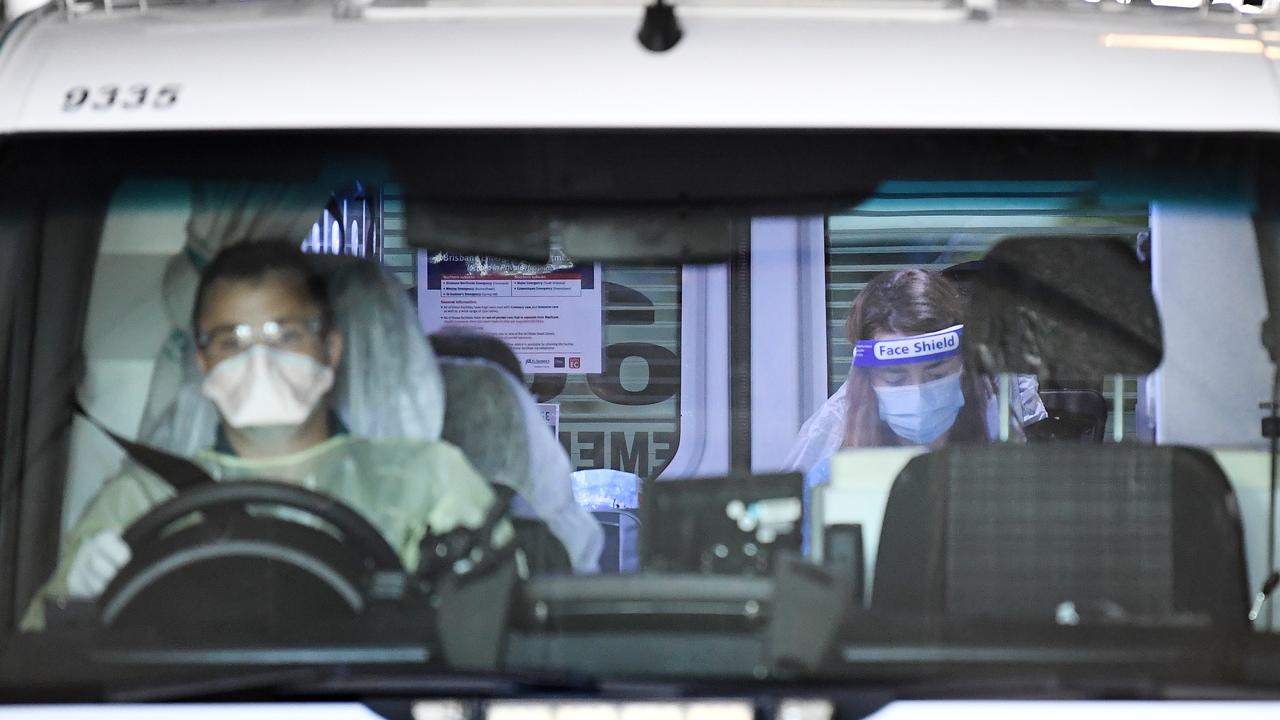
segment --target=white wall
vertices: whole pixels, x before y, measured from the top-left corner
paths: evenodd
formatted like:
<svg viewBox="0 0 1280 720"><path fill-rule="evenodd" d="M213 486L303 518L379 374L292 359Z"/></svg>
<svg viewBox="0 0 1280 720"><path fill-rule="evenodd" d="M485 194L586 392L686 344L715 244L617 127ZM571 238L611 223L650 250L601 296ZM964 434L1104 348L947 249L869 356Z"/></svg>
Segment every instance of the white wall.
<svg viewBox="0 0 1280 720"><path fill-rule="evenodd" d="M113 198L105 223L93 281L85 333L86 376L76 392L87 411L112 430L127 437L135 437L150 385L155 356L172 328L162 303L161 283L167 260L181 249L185 241L185 225L190 214L189 189L184 183L125 183ZM67 487L63 504L63 532L71 526L105 479L119 467L124 454L102 433L78 417L73 424Z"/></svg>
<svg viewBox="0 0 1280 720"><path fill-rule="evenodd" d="M1157 202L1152 207L1152 257L1153 291L1162 316L1165 358L1150 382L1157 443L1182 443L1209 446L1262 446L1259 404L1268 400L1272 366L1260 341L1261 325L1266 315L1265 298L1252 221L1246 206Z"/></svg>
<svg viewBox="0 0 1280 720"><path fill-rule="evenodd" d="M39 7L47 3L47 0L3 0L4 10L4 17L0 19L8 21L15 18L29 11Z"/></svg>

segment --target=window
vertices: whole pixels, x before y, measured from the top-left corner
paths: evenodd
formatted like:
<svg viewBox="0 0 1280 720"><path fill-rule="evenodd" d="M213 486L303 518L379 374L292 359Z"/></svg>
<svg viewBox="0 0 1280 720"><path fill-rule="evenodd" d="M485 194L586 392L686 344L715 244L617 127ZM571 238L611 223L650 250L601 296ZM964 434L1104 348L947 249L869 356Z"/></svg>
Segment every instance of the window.
<svg viewBox="0 0 1280 720"><path fill-rule="evenodd" d="M835 392L845 381L852 358L852 348L845 336L846 313L867 281L879 273L913 266L941 272L963 263L978 261L1003 238L1054 236L1088 236L1121 238L1136 248L1150 240L1149 207L1140 203L1111 201L1100 196L1096 184L1081 182L1030 182L1008 183L978 182L888 182L860 205L827 217L827 305L829 376L830 392ZM1124 438L1132 441L1137 435L1136 411L1138 390L1146 379L1132 376L1122 380ZM1113 438L1115 377L1082 378L1069 387L1096 391L1104 397L1108 411L1104 437Z"/></svg>
<svg viewBox="0 0 1280 720"><path fill-rule="evenodd" d="M605 308L603 332L605 358L603 374L580 376L535 375L532 386L540 401L560 404L560 439L577 469L610 468L648 477L659 475L678 449L680 426L680 270L676 268L608 267L604 268Z"/></svg>
<svg viewBox="0 0 1280 720"><path fill-rule="evenodd" d="M708 190L673 209L651 197L552 198L501 202L448 195L466 181L496 195L522 176L464 156L421 176L421 163L396 164L376 179L306 165L318 139L305 134L276 166L297 176L232 173L262 138L203 139L217 155L177 179L151 138L66 141L48 163L103 145L120 161L67 166L65 183L34 183L62 194L3 210L32 216L27 236L0 226L37 283L10 283L14 315L0 323L15 340L0 356L31 378L15 384L25 405L8 407L6 464L21 513L12 551L15 617L57 568L65 570L100 528L82 521L125 506L95 501L102 488L141 487L142 504L108 519L120 531L168 499L156 478L121 480L136 469L95 425L191 459L226 483L252 478L322 495L322 508L347 508L373 531L348 533L350 517L300 519L248 499L249 513L186 513L131 553L124 581L169 578L136 619L151 651L274 664L281 655L237 655L278 629L327 642L304 656L338 664L373 655L418 667L456 630L499 629L509 668L613 676L719 675L750 680L763 667L787 678L861 671L864 665L956 651L966 673L981 665L949 644L962 635L991 647L1051 651L1065 637L1071 659L1123 625L1125 647L1174 642L1190 626L1197 633L1171 673L1204 650L1203 622L1240 625L1241 590L1266 578L1268 459L1257 435L1258 401L1269 393L1270 364L1256 334L1266 310L1255 209L1247 200L1181 195L1156 185L1042 179L1083 176L1049 166L1033 180L979 180L942 163L930 180L840 184L838 205L785 195L793 185L768 177L769 197L723 202ZM1120 319L1159 315L1164 362L1151 376L1086 377L1040 393L1080 391L1123 401L1125 443L1064 443L1037 436L996 448L980 414L992 405L989 379L952 353L912 378L861 387L877 438L845 448L849 416L823 415L851 366L843 316L877 273L998 260L1014 239L1030 237L1054 248L1109 244L1142 311L1101 290L1087 272L1018 287L1043 327L1067 328L1081 353ZM598 332L599 372L554 364L523 369L524 389L500 366L486 377L448 373L431 355L422 299L443 282L430 263L456 263L450 283L479 283L458 299L509 290L526 311L566 307L587 278L600 299L570 330ZM424 528L426 486L486 517L490 483L533 506L501 464L553 478L570 499L556 509L582 512L618 560L605 574L639 568L633 578L562 578L580 566L534 543L546 515L515 502L505 516L536 580L513 591L463 580L468 564L503 556L448 543L500 535ZM329 284L345 364L330 361L332 350L305 283L240 282L234 301L272 287L307 312L219 321L226 355L199 354L191 323L196 282L220 250L271 238ZM218 365L302 368L329 399L304 407L302 424L324 418L303 450L253 455L301 425L274 416L255 425L219 403ZM238 536L267 543L279 540L333 571L302 581L292 571L235 563L171 578L168 570L227 549ZM66 591L48 606L65 624L38 642L78 641L75 611L92 618L135 601L107 584L87 607ZM1168 479L1200 472L1219 546L1182 520ZM617 476L596 470L637 474L641 507L601 509L573 499L574 479L599 479L603 499ZM944 522L889 506L900 476L905 491L951 489ZM941 434L925 437L936 406L881 410L878 389L900 399L943 379ZM780 634L794 589L805 599L801 630L822 630L839 652L819 656L809 636ZM830 421L808 462L785 460L807 418ZM146 633L208 607L225 615L187 637ZM329 477L308 466L313 451L358 444ZM1034 302L1083 287L1067 324ZM921 608L923 566L957 603ZM1182 591L1214 594L1214 607L1182 611ZM442 446L450 410L479 411ZM844 582L862 545L863 595ZM299 398L286 394L259 405L296 412ZM691 177L661 169L650 177L693 188ZM137 657L115 635L104 658ZM558 419L556 436L546 433L537 403ZM1184 583L1176 574L1193 571L1225 581ZM808 531L810 564L791 564ZM906 615L903 622L861 622L879 613ZM738 175L723 175L715 189L730 195ZM59 404L75 396L92 421ZM452 133L427 149L459 147ZM1054 578L1030 584L1024 578L1048 569ZM965 633L937 633L954 621Z"/></svg>

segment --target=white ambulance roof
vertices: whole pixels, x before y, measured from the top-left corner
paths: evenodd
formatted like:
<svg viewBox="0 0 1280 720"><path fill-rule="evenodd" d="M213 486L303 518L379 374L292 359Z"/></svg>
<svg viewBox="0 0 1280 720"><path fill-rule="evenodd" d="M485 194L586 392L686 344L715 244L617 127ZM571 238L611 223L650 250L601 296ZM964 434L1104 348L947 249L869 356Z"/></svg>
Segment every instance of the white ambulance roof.
<svg viewBox="0 0 1280 720"><path fill-rule="evenodd" d="M328 3L271 2L154 7L148 12L95 10L69 22L50 10L21 24L0 50L0 133L59 131L356 128L838 128L1107 129L1190 131L1280 131L1280 104L1273 74L1280 55L1280 34L1235 14L1222 18L1182 12L1088 13L1001 10L988 20L972 20L962 11L862 12L855 1L818 7L693 5L677 8L685 38L669 53L649 53L635 40L643 9L638 1L625 4L567 5L484 5L435 2L406 11L375 9L356 19L340 19ZM64 110L64 100L74 88L121 88L114 107ZM180 87L172 108L123 109L125 91L144 84L152 101L166 84Z"/></svg>

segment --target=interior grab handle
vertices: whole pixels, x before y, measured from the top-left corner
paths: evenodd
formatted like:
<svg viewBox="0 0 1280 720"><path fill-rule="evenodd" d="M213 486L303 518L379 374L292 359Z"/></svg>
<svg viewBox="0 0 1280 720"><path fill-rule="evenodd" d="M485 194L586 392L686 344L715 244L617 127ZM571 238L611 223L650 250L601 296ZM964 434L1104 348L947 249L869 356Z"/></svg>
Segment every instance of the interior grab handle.
<svg viewBox="0 0 1280 720"><path fill-rule="evenodd" d="M1280 571L1273 571L1267 579L1255 597L1248 616L1249 622L1255 622L1259 616L1265 603L1280 582Z"/></svg>

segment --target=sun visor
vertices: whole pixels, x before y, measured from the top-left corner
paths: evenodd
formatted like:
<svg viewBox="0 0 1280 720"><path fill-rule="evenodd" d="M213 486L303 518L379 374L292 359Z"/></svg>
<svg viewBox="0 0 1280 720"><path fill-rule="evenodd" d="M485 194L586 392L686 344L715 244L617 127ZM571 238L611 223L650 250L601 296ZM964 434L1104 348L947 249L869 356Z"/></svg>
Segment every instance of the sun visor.
<svg viewBox="0 0 1280 720"><path fill-rule="evenodd" d="M729 210L652 207L608 207L574 208L522 205L434 203L406 200L407 233L411 244L423 248L538 262L548 262L553 244L574 260L622 263L715 263L731 258L735 247L735 214Z"/></svg>
<svg viewBox="0 0 1280 720"><path fill-rule="evenodd" d="M1019 237L1001 242L986 255L975 278L966 330L966 350L985 372L1035 373L1042 380L1068 381L1117 374L1147 374L1160 364L1163 354L1161 324L1151 286L1149 269L1139 260L1132 245L1115 237Z"/></svg>

